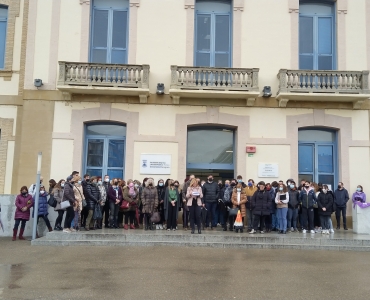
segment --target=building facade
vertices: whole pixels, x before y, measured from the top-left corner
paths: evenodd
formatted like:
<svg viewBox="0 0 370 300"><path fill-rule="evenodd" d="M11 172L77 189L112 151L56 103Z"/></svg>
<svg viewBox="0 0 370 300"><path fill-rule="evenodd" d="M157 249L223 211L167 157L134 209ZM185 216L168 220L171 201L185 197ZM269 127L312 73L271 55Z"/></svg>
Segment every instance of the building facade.
<svg viewBox="0 0 370 300"><path fill-rule="evenodd" d="M0 0L0 194L16 194L20 187L34 182L38 151L43 152L42 173L45 178L59 180L76 170L93 175L141 179L152 173L143 168L147 159L156 155L167 162L169 167L151 176L183 180L187 174L194 173L201 177L211 173L217 178L231 178L237 175L269 182L286 178L303 179L330 184L334 189L341 180L351 193L361 183L366 191L370 180L369 83L370 55L370 2L365 0L310 1L288 0L73 0Z"/></svg>

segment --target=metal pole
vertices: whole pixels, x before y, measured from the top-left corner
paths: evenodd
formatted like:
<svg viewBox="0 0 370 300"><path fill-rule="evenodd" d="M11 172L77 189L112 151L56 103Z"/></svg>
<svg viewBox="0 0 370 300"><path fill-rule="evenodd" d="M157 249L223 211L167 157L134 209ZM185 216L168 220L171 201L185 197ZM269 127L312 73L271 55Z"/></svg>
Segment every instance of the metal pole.
<svg viewBox="0 0 370 300"><path fill-rule="evenodd" d="M37 226L38 214L39 198L40 184L41 170L42 152L39 152L38 154L37 167L36 186L34 190L35 192L36 190L35 197L35 201L33 209L34 216L33 229L32 236L32 240L35 240L36 238Z"/></svg>

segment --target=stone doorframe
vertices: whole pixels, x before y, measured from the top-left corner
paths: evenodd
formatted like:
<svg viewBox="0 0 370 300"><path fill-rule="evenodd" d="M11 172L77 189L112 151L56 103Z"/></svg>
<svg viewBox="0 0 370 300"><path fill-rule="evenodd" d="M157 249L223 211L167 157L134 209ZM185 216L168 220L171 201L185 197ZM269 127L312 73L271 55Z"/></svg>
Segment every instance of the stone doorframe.
<svg viewBox="0 0 370 300"><path fill-rule="evenodd" d="M7 158L8 146L8 142L11 141L15 141L15 137L13 135L13 131L14 119L12 119L0 118L0 173L0 194L4 194L5 181L6 171Z"/></svg>

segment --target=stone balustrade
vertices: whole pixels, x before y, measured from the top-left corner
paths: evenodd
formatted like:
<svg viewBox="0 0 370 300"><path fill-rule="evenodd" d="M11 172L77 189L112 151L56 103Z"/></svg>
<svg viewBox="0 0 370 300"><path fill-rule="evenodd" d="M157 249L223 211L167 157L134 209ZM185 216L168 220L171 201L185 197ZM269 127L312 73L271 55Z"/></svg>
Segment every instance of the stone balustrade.
<svg viewBox="0 0 370 300"><path fill-rule="evenodd" d="M258 77L259 69L253 68L223 68L179 66L173 65L171 68L171 89L192 90L238 91L258 91Z"/></svg>
<svg viewBox="0 0 370 300"><path fill-rule="evenodd" d="M59 73L58 86L72 85L81 86L113 87L140 88L145 89L149 89L149 65L134 65L91 63L70 62L60 61L59 64Z"/></svg>
<svg viewBox="0 0 370 300"><path fill-rule="evenodd" d="M279 84L279 93L325 93L348 94L369 94L369 71L351 71L317 70L293 70L281 69L278 74Z"/></svg>

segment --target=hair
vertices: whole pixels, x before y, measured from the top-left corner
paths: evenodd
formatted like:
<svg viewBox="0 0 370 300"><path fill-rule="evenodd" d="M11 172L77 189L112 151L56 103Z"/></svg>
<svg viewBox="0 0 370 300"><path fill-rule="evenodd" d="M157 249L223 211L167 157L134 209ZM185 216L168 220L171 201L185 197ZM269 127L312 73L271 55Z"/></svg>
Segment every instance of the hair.
<svg viewBox="0 0 370 300"><path fill-rule="evenodd" d="M55 187L56 183L56 182L54 179L50 179L49 182L50 185L53 189Z"/></svg>
<svg viewBox="0 0 370 300"><path fill-rule="evenodd" d="M145 181L145 186L148 187L150 182L152 182L154 185L154 179L152 178L147 178L146 183Z"/></svg>
<svg viewBox="0 0 370 300"><path fill-rule="evenodd" d="M200 178L196 177L198 178L194 178L198 181L198 183L201 181Z"/></svg>
<svg viewBox="0 0 370 300"><path fill-rule="evenodd" d="M98 177L96 176L92 176L90 179L91 182L93 182L93 181L98 179Z"/></svg>
<svg viewBox="0 0 370 300"><path fill-rule="evenodd" d="M237 175L237 179L242 179L242 176L241 175Z"/></svg>
<svg viewBox="0 0 370 300"><path fill-rule="evenodd" d="M104 179L106 177L109 177L109 175L104 175Z"/></svg>
<svg viewBox="0 0 370 300"><path fill-rule="evenodd" d="M277 185L279 185L277 181L273 181L271 184L271 186L275 188L279 186Z"/></svg>
<svg viewBox="0 0 370 300"><path fill-rule="evenodd" d="M91 176L89 174L85 174L84 177L85 180L88 176L89 177Z"/></svg>
<svg viewBox="0 0 370 300"><path fill-rule="evenodd" d="M126 185L126 181L124 180L120 180L118 184L121 188L125 187Z"/></svg>
<svg viewBox="0 0 370 300"><path fill-rule="evenodd" d="M248 179L248 182L250 182L250 181L254 184L255 183L253 179Z"/></svg>
<svg viewBox="0 0 370 300"><path fill-rule="evenodd" d="M339 182L339 184L344 185L343 182Z"/></svg>
<svg viewBox="0 0 370 300"><path fill-rule="evenodd" d="M102 178L103 177L99 176L97 178L98 181L102 180Z"/></svg>
<svg viewBox="0 0 370 300"><path fill-rule="evenodd" d="M67 181L63 179L60 179L53 189L53 193L55 190L58 190L62 188L61 185L61 183Z"/></svg>
<svg viewBox="0 0 370 300"><path fill-rule="evenodd" d="M134 180L134 184L138 184L140 187L141 183L141 182L137 180Z"/></svg>
<svg viewBox="0 0 370 300"><path fill-rule="evenodd" d="M77 171L73 171L71 175L73 176L77 174L79 174L79 172Z"/></svg>
<svg viewBox="0 0 370 300"><path fill-rule="evenodd" d="M357 187L360 187L362 192L364 192L363 189L362 185L358 185Z"/></svg>
<svg viewBox="0 0 370 300"><path fill-rule="evenodd" d="M198 186L199 186L198 180L195 178L194 177L191 181L189 186L192 187L195 183L197 187Z"/></svg>
<svg viewBox="0 0 370 300"><path fill-rule="evenodd" d="M243 186L241 183L238 183L236 186L236 188L240 188L241 190L242 193L244 191ZM236 190L235 189L235 191L236 191Z"/></svg>
<svg viewBox="0 0 370 300"><path fill-rule="evenodd" d="M159 182L161 182L161 180L164 184L164 180L163 179L159 179L157 183L157 186L159 186Z"/></svg>
<svg viewBox="0 0 370 300"><path fill-rule="evenodd" d="M77 178L77 182L79 180L81 180L81 176L78 176Z"/></svg>
<svg viewBox="0 0 370 300"><path fill-rule="evenodd" d="M322 187L324 190L324 188L328 189L328 185L324 184Z"/></svg>
<svg viewBox="0 0 370 300"><path fill-rule="evenodd" d="M21 190L26 190L28 194L28 190L27 186L22 186L20 190L21 193L23 191Z"/></svg>
<svg viewBox="0 0 370 300"><path fill-rule="evenodd" d="M41 189L45 190L45 186L44 185L40 185L40 191Z"/></svg>
<svg viewBox="0 0 370 300"><path fill-rule="evenodd" d="M171 179L169 177L167 180L166 178L165 187L167 188L170 184Z"/></svg>
<svg viewBox="0 0 370 300"><path fill-rule="evenodd" d="M130 183L134 183L134 181L132 179L128 179L126 183L127 185L127 187Z"/></svg>
<svg viewBox="0 0 370 300"><path fill-rule="evenodd" d="M264 186L268 187L266 186L271 186L271 184L270 183L266 183L267 184Z"/></svg>
<svg viewBox="0 0 370 300"><path fill-rule="evenodd" d="M180 184L178 180L173 181L174 184L178 183L176 184L180 185Z"/></svg>
<svg viewBox="0 0 370 300"><path fill-rule="evenodd" d="M280 183L279 186L279 188L282 184L283 188L283 191L282 192L285 193L287 192L287 187L284 183ZM279 191L280 192L281 194L281 191Z"/></svg>

